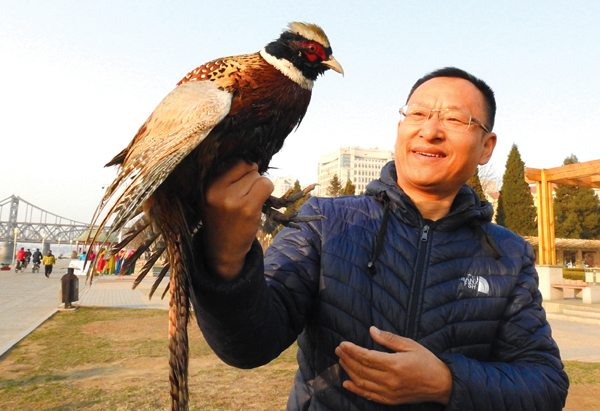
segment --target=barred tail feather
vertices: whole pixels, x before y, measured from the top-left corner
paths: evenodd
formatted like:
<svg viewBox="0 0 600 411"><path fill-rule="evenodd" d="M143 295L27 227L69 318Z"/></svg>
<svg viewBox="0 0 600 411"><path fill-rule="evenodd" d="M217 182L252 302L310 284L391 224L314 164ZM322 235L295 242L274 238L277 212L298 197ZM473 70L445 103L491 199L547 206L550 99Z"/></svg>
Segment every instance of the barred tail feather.
<svg viewBox="0 0 600 411"><path fill-rule="evenodd" d="M172 411L187 411L188 407L188 384L187 386L189 348L188 344L187 325L189 314L189 303L187 282L183 275L185 270L182 257L179 249L171 253L170 299L169 320L169 345L170 357L169 357L172 406Z"/></svg>
<svg viewBox="0 0 600 411"><path fill-rule="evenodd" d="M154 233L141 244L131 256L126 259L121 268L121 272L127 272L128 269L137 262L141 255L143 255L149 248L157 239L161 235L158 233Z"/></svg>
<svg viewBox="0 0 600 411"><path fill-rule="evenodd" d="M157 278L152 286L150 291L149 294L149 299L151 299L159 285L160 285L170 268L170 264L166 264L162 269L158 275ZM161 299L164 299L166 292L161 296ZM169 283L167 283L167 289L168 291L168 287Z"/></svg>
<svg viewBox="0 0 600 411"><path fill-rule="evenodd" d="M155 251L154 251L151 257L145 264L138 275L133 284L132 289L135 289L139 284L145 277L150 270L166 249L166 247L164 247Z"/></svg>

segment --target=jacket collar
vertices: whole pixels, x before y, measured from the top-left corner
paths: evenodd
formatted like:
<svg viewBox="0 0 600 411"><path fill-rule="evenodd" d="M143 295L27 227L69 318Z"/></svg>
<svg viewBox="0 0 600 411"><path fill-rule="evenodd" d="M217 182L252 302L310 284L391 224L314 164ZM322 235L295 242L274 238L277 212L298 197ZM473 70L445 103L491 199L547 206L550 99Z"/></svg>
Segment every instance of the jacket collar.
<svg viewBox="0 0 600 411"><path fill-rule="evenodd" d="M395 163L391 161L383 167L380 180L374 180L367 185L366 195L380 197L384 192L390 200L391 210L400 220L409 225L418 227L424 225L423 217L413 202L398 185ZM481 200L471 187L464 183L459 191L452 205L448 215L435 222L436 229L443 231L450 231L469 223L480 224L491 221L493 214L493 207L489 202Z"/></svg>

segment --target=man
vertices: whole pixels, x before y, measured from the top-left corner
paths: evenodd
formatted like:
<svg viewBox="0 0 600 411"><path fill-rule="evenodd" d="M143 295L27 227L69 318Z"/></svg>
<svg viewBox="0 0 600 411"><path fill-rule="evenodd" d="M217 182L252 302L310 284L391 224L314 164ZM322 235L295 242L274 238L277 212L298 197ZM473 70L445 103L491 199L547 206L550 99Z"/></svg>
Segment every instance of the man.
<svg viewBox="0 0 600 411"><path fill-rule="evenodd" d="M32 259L34 264L40 264L43 256L38 247L34 253L33 252Z"/></svg>
<svg viewBox="0 0 600 411"><path fill-rule="evenodd" d="M19 266L23 265L24 261L26 258L26 253L23 246L22 248L21 248L21 249L17 251L16 255L17 265Z"/></svg>
<svg viewBox="0 0 600 411"><path fill-rule="evenodd" d="M289 410L387 410L382 404L399 405L393 409L430 410L562 410L569 384L541 304L531 247L520 237L490 222L494 210L464 183L492 156L497 136L492 132L496 102L492 90L482 81L461 70L447 67L421 78L412 89L398 125L394 162L385 166L380 179L369 184L366 196L310 199L301 209L301 215L327 217L303 225L301 230L285 229L279 234L263 260L261 250L254 237L260 221L261 206L273 189L271 182L258 174L256 165L239 164L217 179L207 192L203 228L195 238L197 253L203 259L193 280L192 300L199 324L209 344L225 362L245 369L265 364L298 339L298 370L288 404Z"/></svg>
<svg viewBox="0 0 600 411"><path fill-rule="evenodd" d="M21 247L21 248L17 253L16 258L17 256L17 266L15 267L15 271L18 270L24 270L26 265L25 260L27 258L27 254L25 251L25 247Z"/></svg>
<svg viewBox="0 0 600 411"><path fill-rule="evenodd" d="M48 254L43 257L43 263L45 267L45 275L48 279L49 278L52 271L53 265L55 264L56 260L55 256L52 253L49 249L47 253Z"/></svg>
<svg viewBox="0 0 600 411"><path fill-rule="evenodd" d="M43 256L38 247L34 253L33 252L32 258L34 265L32 269L32 272L39 272L39 269Z"/></svg>

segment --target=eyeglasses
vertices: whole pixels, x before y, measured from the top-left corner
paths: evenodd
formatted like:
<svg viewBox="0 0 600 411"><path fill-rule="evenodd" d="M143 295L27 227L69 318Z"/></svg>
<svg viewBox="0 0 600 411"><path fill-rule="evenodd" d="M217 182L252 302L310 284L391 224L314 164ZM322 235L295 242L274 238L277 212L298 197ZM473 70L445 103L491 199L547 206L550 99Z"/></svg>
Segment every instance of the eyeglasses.
<svg viewBox="0 0 600 411"><path fill-rule="evenodd" d="M474 123L480 126L485 131L489 133L490 131L483 123L473 117L468 113L459 110L453 109L434 110L429 108L416 105L406 105L400 108L401 121L410 124L423 124L430 119L432 113L438 112L438 117L442 127L450 130L463 132L469 130L470 125Z"/></svg>

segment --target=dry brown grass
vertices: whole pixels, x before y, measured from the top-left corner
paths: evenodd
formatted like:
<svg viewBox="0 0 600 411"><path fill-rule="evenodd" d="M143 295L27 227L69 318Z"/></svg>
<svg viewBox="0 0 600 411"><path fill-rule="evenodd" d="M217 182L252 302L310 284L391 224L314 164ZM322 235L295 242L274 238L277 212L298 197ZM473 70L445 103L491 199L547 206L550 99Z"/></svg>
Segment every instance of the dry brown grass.
<svg viewBox="0 0 600 411"><path fill-rule="evenodd" d="M170 408L168 376L167 312L154 310L80 309L73 312L60 312L36 330L0 360L0 408L8 410L165 410ZM239 370L225 365L209 349L196 324L189 326L191 358L190 363L190 410L283 410L285 406L296 368L294 346L271 364L254 370Z"/></svg>
<svg viewBox="0 0 600 411"><path fill-rule="evenodd" d="M168 376L167 312L157 310L79 309L72 312L60 312L37 329L0 360L0 410L35 410L58 411L87 410L165 410L170 408ZM297 366L295 361L296 346L291 347L269 365L252 370L240 370L225 365L212 353L195 324L189 326L191 358L190 363L190 410L284 410ZM565 367L572 381L565 411L600 411L600 364L573 362L566 362Z"/></svg>

